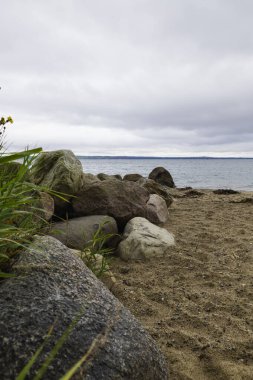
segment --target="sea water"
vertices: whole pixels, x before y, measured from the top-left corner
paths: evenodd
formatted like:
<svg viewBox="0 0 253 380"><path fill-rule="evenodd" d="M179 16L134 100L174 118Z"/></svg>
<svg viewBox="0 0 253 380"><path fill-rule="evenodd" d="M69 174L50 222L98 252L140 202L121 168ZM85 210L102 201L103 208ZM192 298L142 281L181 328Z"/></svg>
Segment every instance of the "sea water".
<svg viewBox="0 0 253 380"><path fill-rule="evenodd" d="M196 188L210 189L225 188L230 188L240 190L253 190L253 158L249 159L228 158L158 158L108 157L78 157L81 161L85 172L95 174L101 173L112 174L119 174L123 176L126 174L137 173L147 178L149 174L155 167L161 166L169 170L174 180L177 187L181 187L190 186Z"/></svg>

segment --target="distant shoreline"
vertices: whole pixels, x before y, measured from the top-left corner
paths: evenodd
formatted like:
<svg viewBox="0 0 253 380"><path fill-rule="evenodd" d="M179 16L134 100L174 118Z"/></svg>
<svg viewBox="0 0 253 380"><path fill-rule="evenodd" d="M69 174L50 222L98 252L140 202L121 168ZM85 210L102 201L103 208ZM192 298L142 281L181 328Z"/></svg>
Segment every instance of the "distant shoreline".
<svg viewBox="0 0 253 380"><path fill-rule="evenodd" d="M148 156L93 156L75 155L79 158L98 159L162 159L160 160L169 159L190 159L194 160L194 159L198 160L201 159L201 160L205 159L209 160L209 159L213 160L218 159L226 160L230 159L251 160L253 159L253 157L211 157L207 156L197 157L174 157Z"/></svg>
<svg viewBox="0 0 253 380"><path fill-rule="evenodd" d="M220 158L204 156L200 157L167 157L127 156L78 156L83 166L84 170L93 174L106 173L110 175L119 174L123 176L130 173L137 173L147 178L149 174L155 167L165 167L171 174L175 182L178 187L190 186L194 188L229 188L248 191L253 189L253 179L252 174L253 158L244 158L226 157Z"/></svg>

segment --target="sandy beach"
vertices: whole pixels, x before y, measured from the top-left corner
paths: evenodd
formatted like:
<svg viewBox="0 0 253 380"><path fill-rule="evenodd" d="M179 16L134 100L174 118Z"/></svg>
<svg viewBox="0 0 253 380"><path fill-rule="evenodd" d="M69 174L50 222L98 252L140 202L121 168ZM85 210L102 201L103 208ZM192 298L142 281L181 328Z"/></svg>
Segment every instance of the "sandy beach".
<svg viewBox="0 0 253 380"><path fill-rule="evenodd" d="M232 195L218 195L209 190L190 191L173 189L174 202L170 209L170 218L165 227L175 235L176 245L168 249L163 256L150 261L125 263L118 258L112 259L111 266L117 281L113 291L120 300L139 320L156 341L168 360L170 379L179 380L218 379L249 380L253 378L253 219L253 192L244 192Z"/></svg>

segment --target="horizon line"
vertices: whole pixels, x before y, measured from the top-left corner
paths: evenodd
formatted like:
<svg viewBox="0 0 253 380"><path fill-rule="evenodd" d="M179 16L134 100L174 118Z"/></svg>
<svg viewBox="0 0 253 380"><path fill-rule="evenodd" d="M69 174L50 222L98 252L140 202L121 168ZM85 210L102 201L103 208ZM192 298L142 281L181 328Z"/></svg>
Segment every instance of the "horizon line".
<svg viewBox="0 0 253 380"><path fill-rule="evenodd" d="M98 158L119 159L170 159L253 159L253 157L248 157L242 156L244 157L228 156L223 157L219 156L142 156L122 155L88 155L76 154L77 157L82 158Z"/></svg>

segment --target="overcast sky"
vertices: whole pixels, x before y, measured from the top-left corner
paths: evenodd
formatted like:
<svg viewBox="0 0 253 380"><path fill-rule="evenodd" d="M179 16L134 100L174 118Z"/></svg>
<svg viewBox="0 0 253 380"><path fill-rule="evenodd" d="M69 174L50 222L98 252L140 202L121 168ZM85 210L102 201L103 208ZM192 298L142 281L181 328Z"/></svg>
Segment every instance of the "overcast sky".
<svg viewBox="0 0 253 380"><path fill-rule="evenodd" d="M21 0L0 0L0 87L0 116L12 115L15 121L8 131L8 143L12 150L29 147L42 146L46 150L66 148L85 155L135 155L168 156L210 155L217 156L253 156L253 0Z"/></svg>

